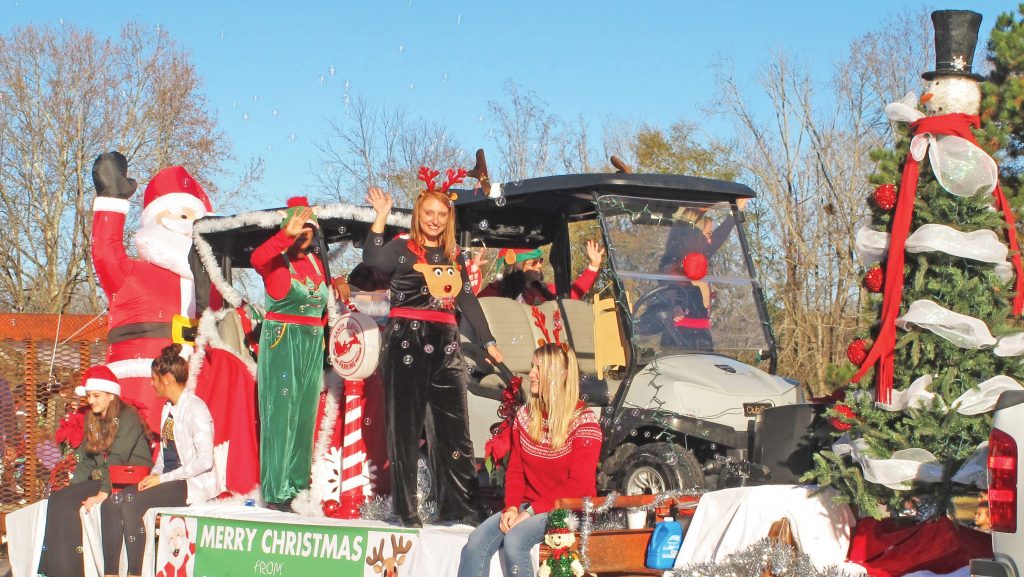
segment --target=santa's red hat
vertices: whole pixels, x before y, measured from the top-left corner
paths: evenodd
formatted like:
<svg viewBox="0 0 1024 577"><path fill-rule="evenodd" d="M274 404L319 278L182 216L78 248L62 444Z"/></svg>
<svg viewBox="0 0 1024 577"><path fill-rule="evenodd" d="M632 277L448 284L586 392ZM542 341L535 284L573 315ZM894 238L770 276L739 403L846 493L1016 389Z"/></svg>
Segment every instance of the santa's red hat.
<svg viewBox="0 0 1024 577"><path fill-rule="evenodd" d="M153 221L157 215L167 209L183 207L193 209L199 217L212 213L212 207L206 193L200 184L181 166L172 166L159 171L149 182L144 192L142 218L142 223L147 224Z"/></svg>
<svg viewBox="0 0 1024 577"><path fill-rule="evenodd" d="M120 396L121 392L121 386L117 378L108 366L104 365L94 365L85 371L83 378L82 385L74 389L77 396L85 396L88 392L95 391L107 392L115 395Z"/></svg>

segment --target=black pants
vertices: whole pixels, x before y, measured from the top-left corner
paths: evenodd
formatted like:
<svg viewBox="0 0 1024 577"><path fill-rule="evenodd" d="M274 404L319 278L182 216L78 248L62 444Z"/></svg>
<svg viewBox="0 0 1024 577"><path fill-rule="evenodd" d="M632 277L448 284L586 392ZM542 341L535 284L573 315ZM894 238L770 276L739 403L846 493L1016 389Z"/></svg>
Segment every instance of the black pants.
<svg viewBox="0 0 1024 577"><path fill-rule="evenodd" d="M393 498L395 513L405 519L417 514L417 464L421 434L426 423L426 437L433 480L433 495L441 519L457 519L475 511L474 499L478 490L472 443L469 436L466 391L468 376L465 363L458 345L459 335L456 325L407 319L392 319L386 329L381 356L381 374L384 385L388 432L388 454L391 461Z"/></svg>
<svg viewBox="0 0 1024 577"><path fill-rule="evenodd" d="M89 480L73 484L50 495L48 501L42 551L38 572L49 577L82 577L84 573L84 564L82 550L82 526L79 510L83 501L99 493L101 486L101 480Z"/></svg>
<svg viewBox="0 0 1024 577"><path fill-rule="evenodd" d="M140 575L142 570L143 554L147 536L143 523L143 517L148 510L155 507L172 507L185 506L187 502L187 482L183 480L164 482L143 491L138 491L138 485L133 485L124 489L119 493L112 495L101 504L101 515L104 575L118 575L121 550L124 543L127 556L127 575Z"/></svg>

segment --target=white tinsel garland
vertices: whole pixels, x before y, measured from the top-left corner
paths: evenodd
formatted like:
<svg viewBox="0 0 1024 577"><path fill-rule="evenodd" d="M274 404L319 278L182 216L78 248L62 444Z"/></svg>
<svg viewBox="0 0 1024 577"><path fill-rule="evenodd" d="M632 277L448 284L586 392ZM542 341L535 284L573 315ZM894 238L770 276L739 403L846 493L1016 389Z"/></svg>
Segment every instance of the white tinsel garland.
<svg viewBox="0 0 1024 577"><path fill-rule="evenodd" d="M280 229L283 212L279 210L265 210L242 213L229 217L201 219L193 225L193 240L197 253L211 278L211 282L216 286L225 300L235 307L241 306L243 302L242 295L226 281L219 263L213 253L212 248L202 235L209 233L222 232L249 226L255 226L266 229ZM342 218L360 222L371 223L375 220L375 211L371 208L354 206L347 204L338 203L312 207L318 218ZM409 228L411 217L405 214L393 213L387 219L388 225L404 228Z"/></svg>

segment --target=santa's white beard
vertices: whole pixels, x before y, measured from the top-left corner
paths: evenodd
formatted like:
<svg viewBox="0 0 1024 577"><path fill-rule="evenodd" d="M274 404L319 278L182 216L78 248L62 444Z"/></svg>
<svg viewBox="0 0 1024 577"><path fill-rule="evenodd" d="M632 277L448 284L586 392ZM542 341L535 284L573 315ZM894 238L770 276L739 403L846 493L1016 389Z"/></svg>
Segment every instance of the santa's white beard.
<svg viewBox="0 0 1024 577"><path fill-rule="evenodd" d="M188 256L192 246L192 240L191 236L172 231L157 223L153 222L145 225L136 232L134 239L139 255L143 260L169 270L189 280L194 278L188 262Z"/></svg>

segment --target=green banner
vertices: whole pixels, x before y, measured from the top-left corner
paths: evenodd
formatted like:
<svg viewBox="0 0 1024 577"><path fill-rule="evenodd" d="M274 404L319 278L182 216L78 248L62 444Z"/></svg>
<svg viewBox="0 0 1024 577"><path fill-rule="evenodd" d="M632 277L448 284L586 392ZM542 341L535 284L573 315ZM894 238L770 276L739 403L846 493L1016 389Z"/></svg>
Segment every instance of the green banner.
<svg viewBox="0 0 1024 577"><path fill-rule="evenodd" d="M419 538L416 530L324 525L309 525L248 521L203 517L161 515L160 534L157 548L156 577L205 577L262 576L303 577L311 575L329 575L341 577L355 577L403 574Z"/></svg>

